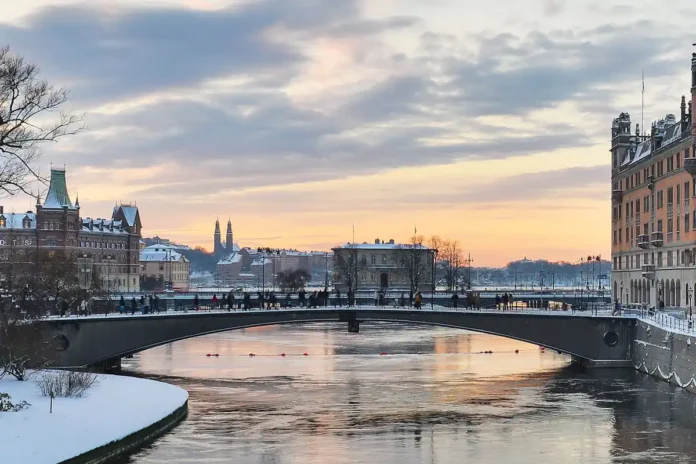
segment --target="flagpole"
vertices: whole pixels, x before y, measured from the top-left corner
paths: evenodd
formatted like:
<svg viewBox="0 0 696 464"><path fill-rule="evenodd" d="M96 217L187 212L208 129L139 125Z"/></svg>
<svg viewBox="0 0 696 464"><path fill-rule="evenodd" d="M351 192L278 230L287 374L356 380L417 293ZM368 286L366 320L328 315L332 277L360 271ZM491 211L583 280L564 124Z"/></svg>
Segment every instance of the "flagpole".
<svg viewBox="0 0 696 464"><path fill-rule="evenodd" d="M643 135L645 135L644 120L644 103L645 85L644 70L642 70L642 84L641 105L641 130L643 131Z"/></svg>

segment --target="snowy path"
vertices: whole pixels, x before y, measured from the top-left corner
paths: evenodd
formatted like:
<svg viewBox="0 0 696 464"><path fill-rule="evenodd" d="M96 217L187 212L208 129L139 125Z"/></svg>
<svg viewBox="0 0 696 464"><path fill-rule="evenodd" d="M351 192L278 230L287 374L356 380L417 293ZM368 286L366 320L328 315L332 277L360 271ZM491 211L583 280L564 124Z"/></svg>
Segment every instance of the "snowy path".
<svg viewBox="0 0 696 464"><path fill-rule="evenodd" d="M32 407L15 413L11 412L0 413L0 462L10 464L54 464L79 455L141 430L168 416L187 401L188 393L179 387L144 379L107 375L101 375L98 384L88 391L84 398L58 398L54 400L53 413L49 413L49 399L40 396L33 380L22 382L6 378L0 381L0 392L9 393L14 403L24 400L30 402Z"/></svg>

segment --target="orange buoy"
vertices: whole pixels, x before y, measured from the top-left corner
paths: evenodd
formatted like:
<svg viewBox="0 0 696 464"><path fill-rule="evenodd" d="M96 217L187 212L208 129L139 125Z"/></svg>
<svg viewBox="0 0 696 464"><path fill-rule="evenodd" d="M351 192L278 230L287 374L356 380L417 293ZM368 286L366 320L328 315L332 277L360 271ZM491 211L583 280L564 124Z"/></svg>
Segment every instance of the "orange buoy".
<svg viewBox="0 0 696 464"><path fill-rule="evenodd" d="M280 357L281 356L284 357L287 355L285 353L281 353Z"/></svg>
<svg viewBox="0 0 696 464"><path fill-rule="evenodd" d="M519 352L518 348L517 350L516 348L515 353L518 354Z"/></svg>
<svg viewBox="0 0 696 464"><path fill-rule="evenodd" d="M306 352L302 354L305 356L308 356L308 353Z"/></svg>

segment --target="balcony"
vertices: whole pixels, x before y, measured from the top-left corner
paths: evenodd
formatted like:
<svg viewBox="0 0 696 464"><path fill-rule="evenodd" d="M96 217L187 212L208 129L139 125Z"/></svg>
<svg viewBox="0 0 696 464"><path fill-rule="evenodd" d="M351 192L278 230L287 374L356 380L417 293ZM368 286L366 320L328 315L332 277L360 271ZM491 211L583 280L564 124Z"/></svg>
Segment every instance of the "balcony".
<svg viewBox="0 0 696 464"><path fill-rule="evenodd" d="M684 161L684 168L692 177L696 177L696 158L691 157L693 158L685 158Z"/></svg>
<svg viewBox="0 0 696 464"><path fill-rule="evenodd" d="M664 243L664 239L663 232L653 232L651 235L651 245L655 247L662 247Z"/></svg>
<svg viewBox="0 0 696 464"><path fill-rule="evenodd" d="M647 265L643 265L641 269L643 277L651 279L654 279L655 275L655 265L653 264L645 264Z"/></svg>
<svg viewBox="0 0 696 464"><path fill-rule="evenodd" d="M648 188L652 191L654 191L655 185L654 177L653 176L649 176L647 182L648 180Z"/></svg>
<svg viewBox="0 0 696 464"><path fill-rule="evenodd" d="M617 203L620 203L622 200L623 194L622 190L613 190L612 193L612 200Z"/></svg>
<svg viewBox="0 0 696 464"><path fill-rule="evenodd" d="M650 246L650 239L648 234L642 234L637 237L637 246L643 249L648 249Z"/></svg>

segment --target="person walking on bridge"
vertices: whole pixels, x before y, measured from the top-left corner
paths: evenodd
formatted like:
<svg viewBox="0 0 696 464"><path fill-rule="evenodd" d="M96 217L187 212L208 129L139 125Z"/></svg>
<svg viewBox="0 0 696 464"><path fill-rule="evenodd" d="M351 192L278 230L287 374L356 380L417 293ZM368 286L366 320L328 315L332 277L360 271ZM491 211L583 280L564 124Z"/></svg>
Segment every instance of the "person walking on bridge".
<svg viewBox="0 0 696 464"><path fill-rule="evenodd" d="M119 303L119 310L120 314L124 314L126 310L126 305L125 300L123 295L121 295Z"/></svg>
<svg viewBox="0 0 696 464"><path fill-rule="evenodd" d="M301 289L298 293L298 305L303 308L305 307L306 303L306 291L303 289Z"/></svg>
<svg viewBox="0 0 696 464"><path fill-rule="evenodd" d="M459 297L456 291L457 290L455 290L451 298L453 308L456 309L458 308L458 301Z"/></svg>
<svg viewBox="0 0 696 464"><path fill-rule="evenodd" d="M195 294L194 297L194 310L197 311L198 311L199 307L199 299L198 294Z"/></svg>
<svg viewBox="0 0 696 464"><path fill-rule="evenodd" d="M131 315L134 315L137 309L137 302L135 297L133 297L131 301Z"/></svg>
<svg viewBox="0 0 696 464"><path fill-rule="evenodd" d="M234 308L235 304L235 299L233 291L234 290L230 290L227 296L227 301L228 311L230 311Z"/></svg>
<svg viewBox="0 0 696 464"><path fill-rule="evenodd" d="M247 292L245 292L243 296L243 309L244 311L248 311L250 309L251 303L251 297L249 293Z"/></svg>
<svg viewBox="0 0 696 464"><path fill-rule="evenodd" d="M342 308L341 293L339 288L336 288L335 295L336 295L335 298L334 307L338 306Z"/></svg>
<svg viewBox="0 0 696 464"><path fill-rule="evenodd" d="M415 309L421 309L422 300L422 296L419 290L415 295Z"/></svg>

